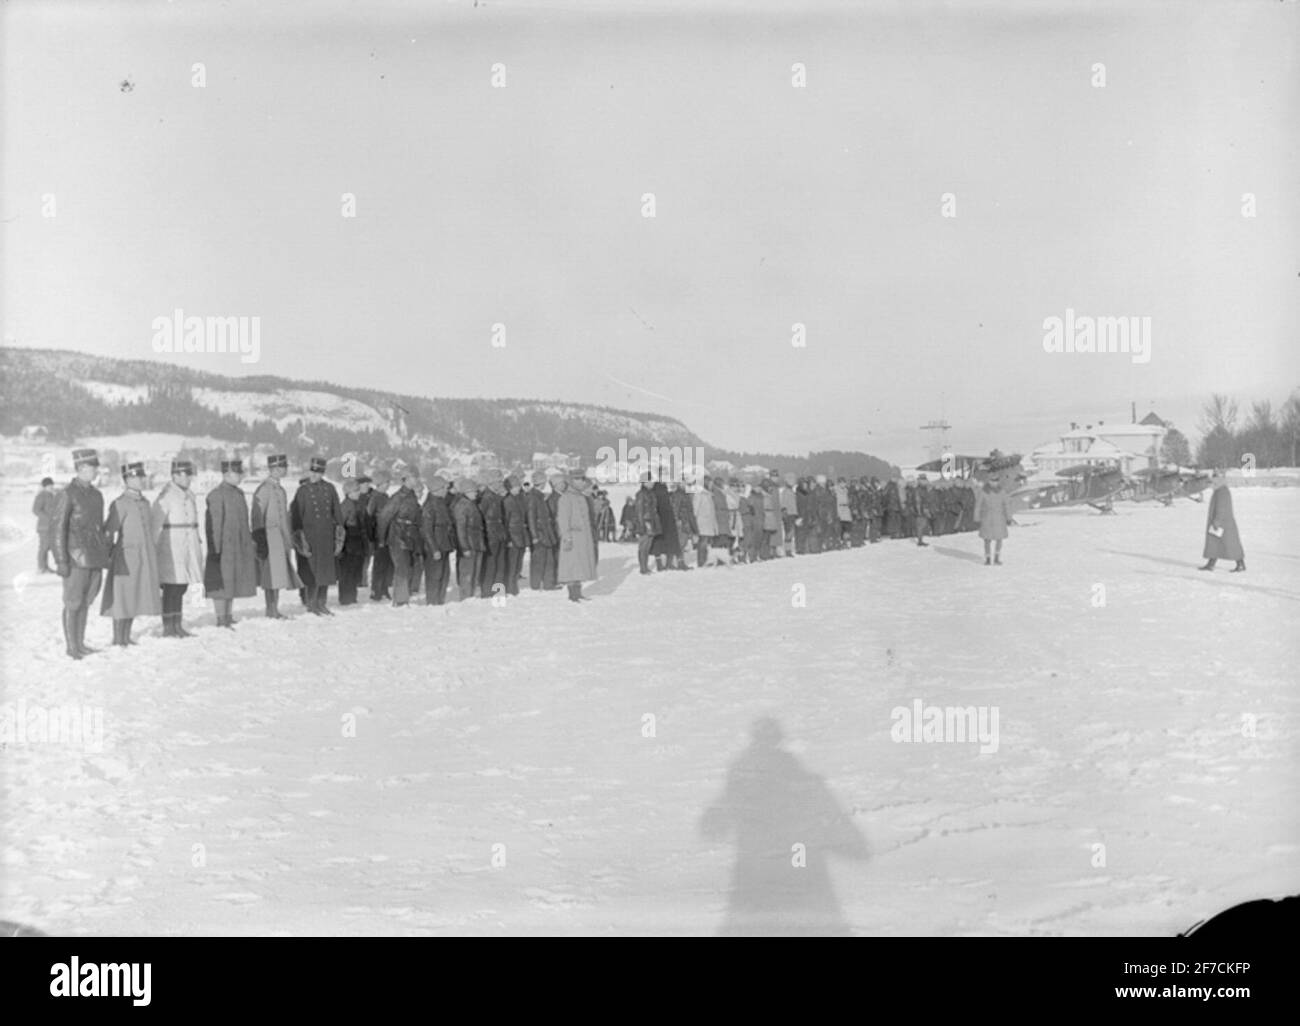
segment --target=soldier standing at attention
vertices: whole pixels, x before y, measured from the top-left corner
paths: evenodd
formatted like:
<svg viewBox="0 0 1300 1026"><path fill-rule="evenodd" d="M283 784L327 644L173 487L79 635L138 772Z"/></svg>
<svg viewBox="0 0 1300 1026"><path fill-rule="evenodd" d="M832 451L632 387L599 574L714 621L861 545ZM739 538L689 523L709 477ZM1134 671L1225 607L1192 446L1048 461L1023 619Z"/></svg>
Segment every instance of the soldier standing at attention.
<svg viewBox="0 0 1300 1026"><path fill-rule="evenodd" d="M104 532L111 546L110 564L100 614L113 618L114 644L123 647L136 643L129 637L134 617L161 615L159 574L151 505L142 493L148 479L143 462L132 462L121 467L125 490L110 505Z"/></svg>
<svg viewBox="0 0 1300 1026"><path fill-rule="evenodd" d="M544 471L534 471L532 477L533 487L525 495L526 520L530 544L529 571L530 589L539 590L547 587L550 579L555 575L556 548L559 542L547 497L541 488L546 482Z"/></svg>
<svg viewBox="0 0 1300 1026"><path fill-rule="evenodd" d="M343 482L344 499L341 504L344 532L344 540L342 552L339 557L339 602L340 606L355 604L364 568L366 545L364 514L359 483L355 479L349 478Z"/></svg>
<svg viewBox="0 0 1300 1026"><path fill-rule="evenodd" d="M268 476L259 485L253 496L252 519L252 534L256 547L258 582L264 591L267 618L288 619L278 608L278 596L281 589L302 589L302 583L294 569L292 560L293 542L287 495L281 483L288 470L287 454L276 454L268 457Z"/></svg>
<svg viewBox="0 0 1300 1026"><path fill-rule="evenodd" d="M421 508L421 529L425 559L425 579L426 605L445 605L450 576L450 553L456 549L455 530L447 494L449 483L445 477L435 474L429 482L428 493Z"/></svg>
<svg viewBox="0 0 1300 1026"><path fill-rule="evenodd" d="M233 599L256 595L257 573L254 545L250 528L248 499L240 487L243 477L242 459L221 460L222 482L208 494L205 522L208 552L204 578L206 596L213 600L217 626L234 629Z"/></svg>
<svg viewBox="0 0 1300 1026"><path fill-rule="evenodd" d="M79 449L72 452L76 477L57 495L52 515L53 553L57 572L63 580L63 627L67 655L75 660L97 651L86 646L84 640L87 614L102 585L102 572L109 564L109 548L103 531L104 508L102 495L92 482L98 475L99 461L95 449Z"/></svg>
<svg viewBox="0 0 1300 1026"><path fill-rule="evenodd" d="M188 460L173 460L171 466L171 481L161 490L153 505L153 523L158 561L158 576L162 593L163 637L185 638L194 636L182 626L184 596L190 584L200 584L203 580L203 555L196 501L191 490L194 465Z"/></svg>
<svg viewBox="0 0 1300 1026"><path fill-rule="evenodd" d="M334 615L327 605L328 590L338 579L336 558L342 549L344 536L341 506L337 492L332 484L324 480L326 461L324 457L313 456L309 465L309 478L296 492L290 507L291 525L297 551L298 572L306 589L307 610L317 615Z"/></svg>
<svg viewBox="0 0 1300 1026"><path fill-rule="evenodd" d="M501 502L507 530L507 541L505 575L505 590L508 595L519 595L519 581L524 552L528 545L527 509L518 478L512 475L505 478L506 495Z"/></svg>
<svg viewBox="0 0 1300 1026"><path fill-rule="evenodd" d="M48 556L52 548L52 514L55 502L54 483L52 478L46 477L41 480L41 487L34 500L32 510L37 519L38 545L38 573L54 572L48 563Z"/></svg>
<svg viewBox="0 0 1300 1026"><path fill-rule="evenodd" d="M483 518L476 501L477 485L471 479L463 478L456 481L457 497L452 507L458 556L457 567L458 599L462 601L473 596L481 570L481 564L486 545Z"/></svg>
<svg viewBox="0 0 1300 1026"><path fill-rule="evenodd" d="M419 470L411 465L403 470L400 489L390 497L378 515L377 526L377 539L385 545L392 561L393 607L407 606L411 597L415 561L419 558L422 546L421 532L422 510L417 494L420 484Z"/></svg>

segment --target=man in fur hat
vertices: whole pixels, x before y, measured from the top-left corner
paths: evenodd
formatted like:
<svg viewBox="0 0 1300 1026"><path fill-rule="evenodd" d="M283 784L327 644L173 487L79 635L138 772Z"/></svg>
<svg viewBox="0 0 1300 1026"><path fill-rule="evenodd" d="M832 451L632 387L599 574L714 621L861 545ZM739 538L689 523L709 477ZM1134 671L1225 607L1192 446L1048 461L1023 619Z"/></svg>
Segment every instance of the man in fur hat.
<svg viewBox="0 0 1300 1026"><path fill-rule="evenodd" d="M525 497L525 511L529 542L529 581L531 590L540 590L547 587L556 570L555 564L558 541L554 518L543 490L546 480L545 472L538 470L532 474L532 487Z"/></svg>
<svg viewBox="0 0 1300 1026"><path fill-rule="evenodd" d="M445 477L435 474L429 480L428 494L422 504L421 527L425 560L425 579L426 601L429 605L445 605L450 578L451 553L456 549L455 527L448 498L448 482Z"/></svg>
<svg viewBox="0 0 1300 1026"><path fill-rule="evenodd" d="M233 599L255 596L257 584L255 548L251 533L248 499L240 487L244 474L241 459L221 461L222 482L207 495L205 522L208 554L204 577L206 596L213 601L218 626L233 629Z"/></svg>
<svg viewBox="0 0 1300 1026"><path fill-rule="evenodd" d="M458 556L457 567L458 599L462 601L473 596L480 574L483 555L486 548L483 518L477 503L477 485L468 478L457 479L456 486L457 496L452 507Z"/></svg>
<svg viewBox="0 0 1300 1026"><path fill-rule="evenodd" d="M508 543L508 535L504 514L503 502L505 490L503 476L500 470L492 469L482 475L482 488L477 502L484 521L486 550L481 564L479 594L481 598L488 599L499 591L504 594Z"/></svg>
<svg viewBox="0 0 1300 1026"><path fill-rule="evenodd" d="M418 495L420 476L417 467L408 466L403 469L400 488L387 502L379 514L377 525L378 538L388 549L393 566L393 607L406 606L410 600L415 559L419 558L422 548L421 530L422 510Z"/></svg>
<svg viewBox="0 0 1300 1026"><path fill-rule="evenodd" d="M337 581L337 556L342 550L344 535L340 500L333 485L323 479L327 461L324 457L313 456L309 465L309 480L296 491L290 508L292 529L297 553L298 572L305 586L308 611L321 615L333 615L327 604L329 586Z"/></svg>
<svg viewBox="0 0 1300 1026"><path fill-rule="evenodd" d="M364 509L361 498L360 486L355 478L348 478L343 483L344 498L340 506L343 519L344 535L343 549L338 558L339 571L339 602L341 606L355 604L363 573L366 551L366 538L364 518Z"/></svg>
<svg viewBox="0 0 1300 1026"><path fill-rule="evenodd" d="M203 580L203 552L196 500L191 490L194 468L189 460L174 460L171 464L171 480L160 492L153 504L153 524L158 565L158 577L162 591L161 602L164 637L186 638L193 636L182 625L184 596L190 584L200 584Z"/></svg>
<svg viewBox="0 0 1300 1026"><path fill-rule="evenodd" d="M527 509L518 477L512 475L505 478L506 496L501 500L507 535L506 564L504 574L505 589L507 594L516 596L519 592L519 581L524 553L528 545Z"/></svg>
<svg viewBox="0 0 1300 1026"><path fill-rule="evenodd" d="M284 453L269 456L267 477L260 483L253 496L251 524L257 559L258 582L264 593L267 618L287 619L278 609L278 593L284 589L301 589L303 585L292 564L293 536L287 495L281 482L288 472L288 458Z"/></svg>
<svg viewBox="0 0 1300 1026"><path fill-rule="evenodd" d="M63 580L63 628L67 655L75 660L97 651L86 646L84 638L88 610L102 587L102 572L109 564L109 547L104 534L104 507L102 495L92 482L98 477L99 459L94 449L79 449L72 452L76 477L57 496L51 517L53 554L56 571Z"/></svg>

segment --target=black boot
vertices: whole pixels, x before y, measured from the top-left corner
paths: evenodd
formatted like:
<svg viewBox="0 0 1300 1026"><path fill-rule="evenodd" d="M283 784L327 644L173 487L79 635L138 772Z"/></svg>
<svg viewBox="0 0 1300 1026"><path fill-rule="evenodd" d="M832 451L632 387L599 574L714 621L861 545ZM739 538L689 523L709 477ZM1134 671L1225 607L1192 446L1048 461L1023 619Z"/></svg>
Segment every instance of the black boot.
<svg viewBox="0 0 1300 1026"><path fill-rule="evenodd" d="M62 615L62 626L65 640L66 654L74 660L80 660L82 655L76 643L75 637L74 616L68 609L64 608Z"/></svg>
<svg viewBox="0 0 1300 1026"><path fill-rule="evenodd" d="M1198 570L1205 571L1213 571L1217 561L1214 557L1207 560L1206 564L1198 568Z"/></svg>
<svg viewBox="0 0 1300 1026"><path fill-rule="evenodd" d="M581 588L581 583L576 582L568 584L568 596L569 600L576 603L581 600L580 594Z"/></svg>
<svg viewBox="0 0 1300 1026"><path fill-rule="evenodd" d="M117 647L125 647L126 643L123 637L123 629L124 621L121 619L113 619L113 635L112 644Z"/></svg>
<svg viewBox="0 0 1300 1026"><path fill-rule="evenodd" d="M165 610L162 615L162 637L173 637L177 636L174 629L174 614Z"/></svg>
<svg viewBox="0 0 1300 1026"><path fill-rule="evenodd" d="M1231 572L1245 572L1246 568L1244 560L1237 560L1236 564Z"/></svg>

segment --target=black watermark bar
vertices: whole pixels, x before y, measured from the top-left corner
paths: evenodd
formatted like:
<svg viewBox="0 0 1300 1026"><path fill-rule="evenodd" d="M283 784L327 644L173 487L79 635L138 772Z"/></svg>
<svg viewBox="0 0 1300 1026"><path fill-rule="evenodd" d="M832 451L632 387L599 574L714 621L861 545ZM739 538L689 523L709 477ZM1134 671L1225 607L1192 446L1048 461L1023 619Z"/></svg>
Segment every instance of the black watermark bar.
<svg viewBox="0 0 1300 1026"><path fill-rule="evenodd" d="M565 1014L623 1007L635 994L673 1015L703 1006L824 1009L829 1001L869 1011L905 1007L928 1015L996 1006L1001 1012L1059 1009L1076 1013L1134 1006L1135 1010L1208 1008L1233 1018L1293 1004L1297 987L1285 937L1259 936L1233 939L915 938L804 939L526 938L475 940L462 938L36 938L5 946L6 1019L19 1023L14 1013L144 1016L282 1011L331 1018L414 1006L430 1014L469 1009Z"/></svg>

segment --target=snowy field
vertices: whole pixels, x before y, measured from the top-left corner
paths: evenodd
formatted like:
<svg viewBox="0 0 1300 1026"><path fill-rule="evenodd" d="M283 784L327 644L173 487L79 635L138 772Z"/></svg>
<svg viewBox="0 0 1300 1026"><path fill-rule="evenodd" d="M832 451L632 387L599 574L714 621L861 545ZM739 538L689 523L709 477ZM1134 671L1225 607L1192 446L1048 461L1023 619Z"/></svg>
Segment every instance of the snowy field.
<svg viewBox="0 0 1300 1026"><path fill-rule="evenodd" d="M30 577L35 541L6 532L1 627L6 715L84 707L102 718L102 736L6 741L1 916L56 934L716 934L743 905L861 934L1169 935L1242 900L1300 892L1296 665L1300 654L1300 489L1236 489L1234 498L1250 571L1197 573L1206 507L1121 505L1110 518L1085 509L1021 513L1000 567L984 568L974 535L946 536L924 550L903 542L747 567L638 576L632 546L605 545L592 601L575 607L558 593L399 610L373 604L278 624L262 619L260 597L237 603L235 632L214 629L211 609L196 596L186 609L191 641L160 638L158 619L136 622L137 648L109 649L110 621L94 615L86 639L102 652L77 664L62 655L57 577ZM997 713L996 751L975 742L895 743L891 711L917 703ZM5 494L3 518L30 529L30 492ZM755 724L767 718L785 740L754 741Z"/></svg>

